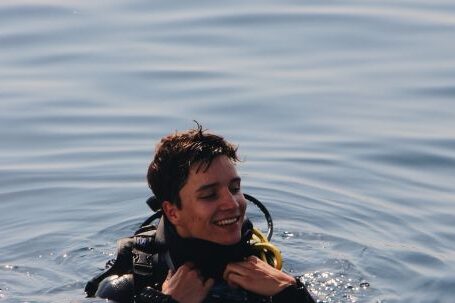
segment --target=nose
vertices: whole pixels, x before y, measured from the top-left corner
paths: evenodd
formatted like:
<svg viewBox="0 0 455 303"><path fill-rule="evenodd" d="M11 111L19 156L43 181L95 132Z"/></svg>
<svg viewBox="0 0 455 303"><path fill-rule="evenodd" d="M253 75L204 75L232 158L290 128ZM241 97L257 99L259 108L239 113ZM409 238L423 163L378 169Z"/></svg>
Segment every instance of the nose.
<svg viewBox="0 0 455 303"><path fill-rule="evenodd" d="M220 208L222 210L229 210L238 208L240 204L237 196L232 194L229 190L226 190L223 195L223 197Z"/></svg>

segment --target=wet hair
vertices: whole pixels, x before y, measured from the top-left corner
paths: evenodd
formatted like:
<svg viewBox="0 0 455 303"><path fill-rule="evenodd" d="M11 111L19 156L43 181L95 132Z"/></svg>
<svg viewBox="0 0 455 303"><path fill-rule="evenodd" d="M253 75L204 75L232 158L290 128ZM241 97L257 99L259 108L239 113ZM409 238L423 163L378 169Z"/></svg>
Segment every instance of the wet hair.
<svg viewBox="0 0 455 303"><path fill-rule="evenodd" d="M155 155L153 160L149 166L147 176L148 185L155 195L156 199L152 208L159 209L163 201L168 201L180 208L181 208L181 202L179 194L180 189L184 186L187 180L191 166L196 165L196 173L201 170L205 172L210 166L214 158L221 155L225 155L234 162L238 162L237 147L228 142L222 137L203 130L202 126L196 121L197 127L184 132L176 132L167 136L163 137L156 147Z"/></svg>

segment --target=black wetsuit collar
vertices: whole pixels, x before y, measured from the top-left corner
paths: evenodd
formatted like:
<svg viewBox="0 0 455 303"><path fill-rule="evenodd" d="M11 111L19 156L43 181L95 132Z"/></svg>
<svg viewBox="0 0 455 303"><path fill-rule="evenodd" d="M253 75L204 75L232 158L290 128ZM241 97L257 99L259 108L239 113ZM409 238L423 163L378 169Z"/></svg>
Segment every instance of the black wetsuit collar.
<svg viewBox="0 0 455 303"><path fill-rule="evenodd" d="M244 258L253 254L251 247L248 243L252 236L252 223L246 219L242 227L242 235L241 239L238 243L231 245L223 245L200 239L192 238L183 238L178 235L173 225L163 216L158 226L156 234L155 243L162 249L167 250L174 267L177 268L187 262L192 262L205 278L214 278L220 281L225 268L228 263L244 260Z"/></svg>

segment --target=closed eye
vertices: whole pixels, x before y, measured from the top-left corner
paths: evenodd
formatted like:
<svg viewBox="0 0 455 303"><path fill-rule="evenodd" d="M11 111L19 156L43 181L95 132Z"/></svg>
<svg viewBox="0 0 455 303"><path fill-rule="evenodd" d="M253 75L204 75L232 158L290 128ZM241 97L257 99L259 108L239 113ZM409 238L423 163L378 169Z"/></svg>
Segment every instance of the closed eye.
<svg viewBox="0 0 455 303"><path fill-rule="evenodd" d="M236 194L236 193L240 192L240 186L234 186L236 187L232 187L231 186L230 191L232 194Z"/></svg>
<svg viewBox="0 0 455 303"><path fill-rule="evenodd" d="M235 178L232 182L231 180L230 188L229 188L231 193L234 194L240 192L241 188L241 179L239 178Z"/></svg>
<svg viewBox="0 0 455 303"><path fill-rule="evenodd" d="M200 199L205 200L215 200L217 198L217 194L215 193L209 193L211 194L204 195L200 197Z"/></svg>

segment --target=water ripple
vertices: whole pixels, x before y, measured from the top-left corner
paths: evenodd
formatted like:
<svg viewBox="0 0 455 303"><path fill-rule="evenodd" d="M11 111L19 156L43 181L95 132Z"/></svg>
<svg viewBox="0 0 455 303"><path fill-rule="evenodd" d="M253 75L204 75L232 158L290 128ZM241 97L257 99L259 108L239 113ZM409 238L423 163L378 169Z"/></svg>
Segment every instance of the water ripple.
<svg viewBox="0 0 455 303"><path fill-rule="evenodd" d="M130 235L150 212L143 201L150 194L144 176L156 140L172 131L193 126L192 119L240 144L239 151L247 160L239 166L245 190L267 204L276 225L273 240L282 250L286 269L304 275L321 301L374 302L452 301L454 259L453 222L455 148L453 106L455 5L449 0L401 2L382 0L332 3L249 1L173 3L165 0L110 1L0 0L0 194L2 283L0 301L32 302L101 302L95 299L83 299L83 283L104 268L105 262L115 254L115 239ZM259 213L249 210L258 226L267 227Z"/></svg>

